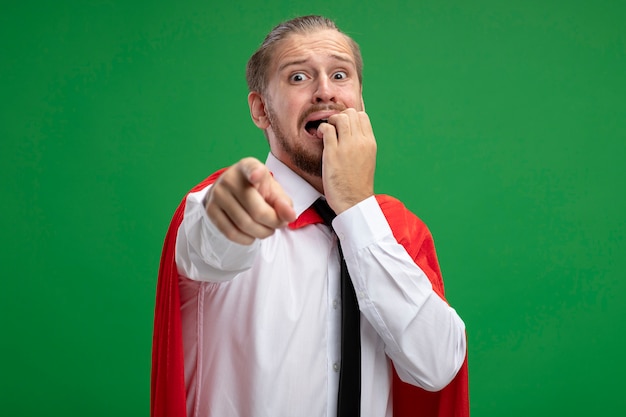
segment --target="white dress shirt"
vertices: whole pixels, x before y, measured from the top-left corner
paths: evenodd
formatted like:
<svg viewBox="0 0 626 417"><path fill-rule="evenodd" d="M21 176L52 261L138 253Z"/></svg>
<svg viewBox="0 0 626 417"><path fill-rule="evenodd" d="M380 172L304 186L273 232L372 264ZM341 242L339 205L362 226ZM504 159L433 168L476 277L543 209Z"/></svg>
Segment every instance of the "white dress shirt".
<svg viewBox="0 0 626 417"><path fill-rule="evenodd" d="M391 378L391 359L399 376L405 381L428 390L439 390L452 380L465 359L465 326L455 311L435 294L427 277L396 240L375 198L371 197L337 216L333 222L336 237L325 224L310 225L296 230L285 228L249 246L239 245L226 239L208 219L202 203L208 187L188 196L183 221L177 234L176 259L180 280L188 417L229 416L256 417L336 416L340 355L340 274L337 235L340 240L357 296L362 317L361 322L362 375L361 408L363 417L392 417ZM297 216L305 211L320 195L313 187L270 154L265 164L293 201Z"/></svg>

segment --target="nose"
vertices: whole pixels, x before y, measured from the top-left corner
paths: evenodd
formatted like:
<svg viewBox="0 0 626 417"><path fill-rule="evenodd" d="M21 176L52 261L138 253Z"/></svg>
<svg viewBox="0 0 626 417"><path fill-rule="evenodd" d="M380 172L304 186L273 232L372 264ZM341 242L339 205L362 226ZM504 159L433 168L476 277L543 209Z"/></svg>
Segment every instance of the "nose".
<svg viewBox="0 0 626 417"><path fill-rule="evenodd" d="M335 88L330 78L326 76L320 76L317 83L315 92L313 96L313 103L327 103L336 102L336 95Z"/></svg>

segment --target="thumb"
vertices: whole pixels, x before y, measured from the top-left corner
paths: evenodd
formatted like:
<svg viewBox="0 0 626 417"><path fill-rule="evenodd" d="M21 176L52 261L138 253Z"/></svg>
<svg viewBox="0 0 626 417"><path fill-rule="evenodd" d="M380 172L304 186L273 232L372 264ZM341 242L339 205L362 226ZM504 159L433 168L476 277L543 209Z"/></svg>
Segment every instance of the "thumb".
<svg viewBox="0 0 626 417"><path fill-rule="evenodd" d="M266 166L261 162L254 158L250 157L242 159L239 163L239 169L243 176L249 183L257 188L265 182L271 176Z"/></svg>
<svg viewBox="0 0 626 417"><path fill-rule="evenodd" d="M293 208L293 204L291 200L286 194L280 185L276 182L268 168L258 160L250 157L240 161L240 170L249 183L256 189L263 198L275 211L277 215L283 222L288 223L296 219L296 214Z"/></svg>

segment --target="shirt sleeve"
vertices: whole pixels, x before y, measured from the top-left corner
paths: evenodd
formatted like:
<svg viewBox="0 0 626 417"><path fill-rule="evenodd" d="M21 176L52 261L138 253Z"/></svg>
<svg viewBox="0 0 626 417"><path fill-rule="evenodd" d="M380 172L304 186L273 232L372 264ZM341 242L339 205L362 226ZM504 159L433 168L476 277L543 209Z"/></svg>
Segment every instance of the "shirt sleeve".
<svg viewBox="0 0 626 417"><path fill-rule="evenodd" d="M399 377L404 381L431 391L440 390L452 380L464 361L466 345L464 324L453 308L434 292L431 282L426 274L407 252L403 245L398 243L375 197L371 197L336 216L332 226L339 237L350 275L354 285L360 309L364 317L370 322L384 342L387 354L392 360Z"/></svg>
<svg viewBox="0 0 626 417"><path fill-rule="evenodd" d="M239 273L251 267L259 247L259 239L251 245L241 245L228 240L216 227L208 217L204 208L203 200L210 186L210 185L200 191L191 193L187 197L183 220L178 230L176 242L176 252L175 257L178 273L193 280L215 282L223 282L232 279Z"/></svg>

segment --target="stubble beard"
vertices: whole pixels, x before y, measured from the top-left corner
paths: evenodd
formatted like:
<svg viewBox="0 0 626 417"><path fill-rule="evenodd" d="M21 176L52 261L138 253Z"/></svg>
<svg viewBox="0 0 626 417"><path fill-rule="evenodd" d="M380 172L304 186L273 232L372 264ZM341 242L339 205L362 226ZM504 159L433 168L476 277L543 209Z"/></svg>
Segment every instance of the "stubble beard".
<svg viewBox="0 0 626 417"><path fill-rule="evenodd" d="M302 144L295 141L291 143L282 129L279 122L276 117L273 109L267 102L267 116L277 141L279 145L290 158L294 166L303 172L309 175L322 178L322 149L316 152L312 149L306 149Z"/></svg>

